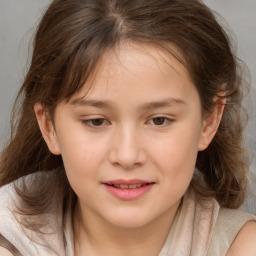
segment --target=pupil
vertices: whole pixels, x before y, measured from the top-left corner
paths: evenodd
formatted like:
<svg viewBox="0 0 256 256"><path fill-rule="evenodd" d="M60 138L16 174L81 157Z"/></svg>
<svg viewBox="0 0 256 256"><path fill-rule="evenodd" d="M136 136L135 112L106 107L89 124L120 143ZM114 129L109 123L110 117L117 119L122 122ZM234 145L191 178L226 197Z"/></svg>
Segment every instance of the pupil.
<svg viewBox="0 0 256 256"><path fill-rule="evenodd" d="M154 124L157 125L162 125L164 123L165 119L164 117L156 117L158 118L153 118Z"/></svg>
<svg viewBox="0 0 256 256"><path fill-rule="evenodd" d="M102 125L103 121L103 119L95 119L93 120L92 121L93 125L98 126Z"/></svg>

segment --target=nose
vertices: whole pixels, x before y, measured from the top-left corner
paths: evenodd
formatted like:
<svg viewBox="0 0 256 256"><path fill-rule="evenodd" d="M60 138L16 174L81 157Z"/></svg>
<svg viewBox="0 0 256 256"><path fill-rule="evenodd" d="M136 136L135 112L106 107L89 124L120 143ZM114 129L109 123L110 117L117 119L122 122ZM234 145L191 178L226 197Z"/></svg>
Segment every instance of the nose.
<svg viewBox="0 0 256 256"><path fill-rule="evenodd" d="M109 157L110 161L113 165L118 166L126 170L133 169L137 167L141 166L145 163L146 159L146 153L143 147L143 139L140 135L136 128L127 127L114 132L111 143L111 148L109 153Z"/></svg>

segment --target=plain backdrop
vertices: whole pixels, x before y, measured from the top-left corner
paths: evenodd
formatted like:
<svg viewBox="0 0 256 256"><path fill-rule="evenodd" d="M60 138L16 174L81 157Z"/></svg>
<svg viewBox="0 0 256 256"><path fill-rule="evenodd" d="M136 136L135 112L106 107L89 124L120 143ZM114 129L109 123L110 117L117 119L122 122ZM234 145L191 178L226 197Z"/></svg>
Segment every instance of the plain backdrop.
<svg viewBox="0 0 256 256"><path fill-rule="evenodd" d="M28 67L30 58L32 37L36 27L50 0L0 0L0 149L2 148L9 134L9 121L10 111L17 92L21 84ZM247 63L251 73L251 80L252 88L250 93L251 107L249 103L250 101L247 97L246 104L248 107L250 117L248 126L246 130L246 137L251 159L251 168L256 175L256 80L256 0L205 0L204 2L223 17L222 22L228 30L233 33L234 40L237 45L237 55ZM256 200L249 202L250 211L256 212ZM253 175L251 181L255 182ZM251 184L256 186L256 183Z"/></svg>

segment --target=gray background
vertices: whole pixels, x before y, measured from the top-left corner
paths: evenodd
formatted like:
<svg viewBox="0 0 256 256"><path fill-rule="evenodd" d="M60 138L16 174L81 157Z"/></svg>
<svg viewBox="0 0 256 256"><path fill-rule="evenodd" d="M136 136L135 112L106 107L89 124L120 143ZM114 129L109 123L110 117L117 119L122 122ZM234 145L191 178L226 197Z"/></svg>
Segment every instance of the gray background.
<svg viewBox="0 0 256 256"><path fill-rule="evenodd" d="M18 89L21 84L29 63L29 43L42 14L51 0L0 0L0 149L9 134L9 118L11 107ZM252 162L251 166L255 176L256 172L256 102L255 104L256 95L256 1L252 0L205 0L204 2L219 13L226 21L235 36L235 41L237 45L238 56L242 58L247 64L251 72L252 89L250 93L251 102L251 106L248 107L250 116L249 123L246 132L247 142ZM246 207L251 211L256 212L256 201L254 197L254 201L250 201ZM254 186L256 184L254 178L252 178ZM248 98L245 103L249 102Z"/></svg>

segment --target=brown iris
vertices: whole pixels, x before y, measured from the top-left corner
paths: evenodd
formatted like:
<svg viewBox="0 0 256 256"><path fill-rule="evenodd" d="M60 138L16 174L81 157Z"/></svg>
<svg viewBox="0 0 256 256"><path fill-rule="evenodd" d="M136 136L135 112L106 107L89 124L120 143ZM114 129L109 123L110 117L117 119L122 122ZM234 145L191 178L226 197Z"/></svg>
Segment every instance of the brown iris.
<svg viewBox="0 0 256 256"><path fill-rule="evenodd" d="M95 119L91 120L91 123L95 126L99 126L103 124L104 120L105 119Z"/></svg>
<svg viewBox="0 0 256 256"><path fill-rule="evenodd" d="M166 119L167 118L161 117L157 117L153 118L153 123L156 125L163 125Z"/></svg>

